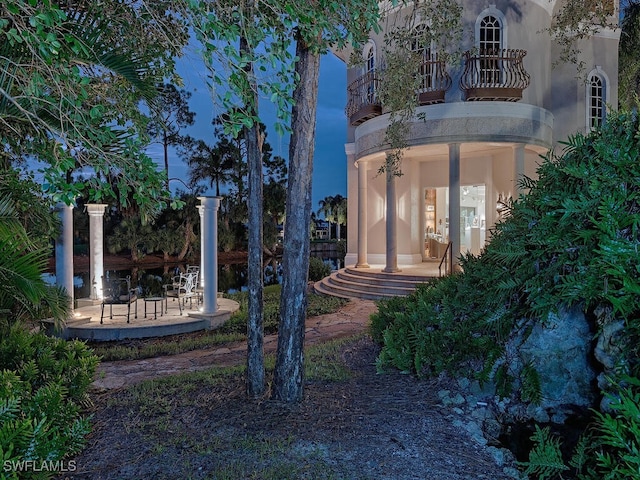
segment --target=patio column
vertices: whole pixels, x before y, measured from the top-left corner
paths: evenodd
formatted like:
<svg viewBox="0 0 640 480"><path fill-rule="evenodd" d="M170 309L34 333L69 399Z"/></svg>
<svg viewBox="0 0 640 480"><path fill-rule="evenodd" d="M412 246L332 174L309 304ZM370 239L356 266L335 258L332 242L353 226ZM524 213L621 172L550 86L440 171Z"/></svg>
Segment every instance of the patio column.
<svg viewBox="0 0 640 480"><path fill-rule="evenodd" d="M61 202L56 205L56 210L60 218L62 225L61 229L55 243L56 269L56 285L64 288L69 296L70 300L70 307L72 311L74 306L73 271L73 206Z"/></svg>
<svg viewBox="0 0 640 480"><path fill-rule="evenodd" d="M200 287L204 287L205 283L204 268L204 245L203 241L202 234L204 223L203 219L204 215L204 209L203 205L198 205L197 208L199 213L201 233L200 244L200 272L199 277Z"/></svg>
<svg viewBox="0 0 640 480"><path fill-rule="evenodd" d="M358 173L358 231L357 254L357 259L356 268L369 268L367 261L368 236L367 225L368 206L367 193L367 165L363 162L359 161L355 163Z"/></svg>
<svg viewBox="0 0 640 480"><path fill-rule="evenodd" d="M454 271L458 269L460 250L461 249L460 238L460 143L452 143L448 145L449 149L449 239L453 254L452 268Z"/></svg>
<svg viewBox="0 0 640 480"><path fill-rule="evenodd" d="M201 261L203 277L207 279L203 292L203 314L214 314L217 310L217 290L218 286L217 277L218 264L217 257L218 244L217 233L217 216L220 204L220 197L212 197L205 196L197 198L201 201L203 220L201 228L201 239L202 259Z"/></svg>
<svg viewBox="0 0 640 480"><path fill-rule="evenodd" d="M389 273L399 272L397 261L397 212L396 189L396 176L391 172L387 171L386 174L386 265L382 271Z"/></svg>
<svg viewBox="0 0 640 480"><path fill-rule="evenodd" d="M514 194L514 199L517 199L523 192L519 185L519 182L523 177L525 173L525 144L517 144L513 146L514 162L514 186L513 190Z"/></svg>
<svg viewBox="0 0 640 480"><path fill-rule="evenodd" d="M89 215L89 246L90 268L90 279L91 285L90 298L93 300L101 300L103 297L103 291L102 278L104 275L104 247L103 218L107 204L86 204L86 208Z"/></svg>

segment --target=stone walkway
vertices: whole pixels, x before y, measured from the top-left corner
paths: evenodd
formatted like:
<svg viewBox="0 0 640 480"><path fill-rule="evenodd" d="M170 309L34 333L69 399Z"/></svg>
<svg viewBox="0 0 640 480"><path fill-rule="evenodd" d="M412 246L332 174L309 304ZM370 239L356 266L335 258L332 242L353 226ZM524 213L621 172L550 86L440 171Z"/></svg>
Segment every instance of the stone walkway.
<svg viewBox="0 0 640 480"><path fill-rule="evenodd" d="M103 362L99 365L93 386L100 390L108 390L126 387L150 379L176 374L196 371L215 366L227 366L243 364L246 360L246 342L237 342L208 349L196 350L175 355L156 357L139 360ZM307 346L347 336L366 331L370 322L369 316L377 310L374 301L354 299L342 308L338 312L309 318L306 322L305 345ZM267 335L264 339L264 350L266 354L275 352L277 345L277 335Z"/></svg>

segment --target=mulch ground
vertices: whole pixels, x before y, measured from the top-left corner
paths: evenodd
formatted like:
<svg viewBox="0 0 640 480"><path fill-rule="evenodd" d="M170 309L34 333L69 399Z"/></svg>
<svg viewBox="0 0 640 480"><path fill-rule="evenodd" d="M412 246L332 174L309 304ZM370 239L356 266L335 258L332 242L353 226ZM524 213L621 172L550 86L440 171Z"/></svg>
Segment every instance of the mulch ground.
<svg viewBox="0 0 640 480"><path fill-rule="evenodd" d="M509 478L490 454L488 449L474 441L466 431L453 425L459 415L440 405L437 392L450 386L433 381L424 381L393 371L382 374L376 373L375 362L379 349L366 335L343 346L342 357L351 374L348 380L332 382L307 382L304 401L296 405L283 405L271 400L254 401L246 400L243 376L233 376L213 385L203 381L202 385L176 398L171 388L160 383L150 387L154 401L139 403L137 388L115 389L96 395L93 413L94 431L89 438L87 448L76 459L77 471L66 477L72 479L219 479L224 478L357 479L500 480Z"/></svg>

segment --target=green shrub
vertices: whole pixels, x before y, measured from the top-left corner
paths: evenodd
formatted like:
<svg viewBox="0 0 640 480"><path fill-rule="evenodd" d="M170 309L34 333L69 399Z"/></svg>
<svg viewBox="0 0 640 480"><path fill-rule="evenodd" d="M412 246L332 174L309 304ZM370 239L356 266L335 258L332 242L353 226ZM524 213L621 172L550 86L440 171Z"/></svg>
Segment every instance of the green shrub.
<svg viewBox="0 0 640 480"><path fill-rule="evenodd" d="M540 479L561 479L564 472L572 469L580 480L640 480L640 379L633 377L623 377L623 382L616 383L618 387L615 395L608 395L611 401L611 413L596 412L596 419L589 430L581 438L569 462L564 461L561 451L562 439L552 436L547 428L543 429L536 428L536 432L532 437L535 446L530 453L529 461L521 463L527 475L533 475Z"/></svg>
<svg viewBox="0 0 640 480"><path fill-rule="evenodd" d="M309 266L309 281L317 282L330 275L331 273L331 267L327 264L321 259L317 257L310 257Z"/></svg>
<svg viewBox="0 0 640 480"><path fill-rule="evenodd" d="M57 462L79 452L90 429L88 419L81 415L81 406L89 403L87 392L93 378L98 361L84 343L48 337L40 333L33 334L16 324L0 342L0 455L3 467L14 465L22 461L32 461L37 468L44 462ZM30 478L27 472L1 472L7 478ZM53 476L45 472L38 472L39 478Z"/></svg>

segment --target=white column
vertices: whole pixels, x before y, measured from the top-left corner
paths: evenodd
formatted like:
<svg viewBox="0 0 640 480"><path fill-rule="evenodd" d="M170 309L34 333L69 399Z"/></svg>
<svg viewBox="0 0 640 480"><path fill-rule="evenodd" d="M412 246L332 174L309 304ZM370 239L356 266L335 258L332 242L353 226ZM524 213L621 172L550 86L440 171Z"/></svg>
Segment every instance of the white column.
<svg viewBox="0 0 640 480"><path fill-rule="evenodd" d="M93 300L101 300L103 297L103 290L102 278L104 275L104 236L103 219L107 204L86 204L87 213L89 214L89 246L90 268L90 279L91 285L90 298Z"/></svg>
<svg viewBox="0 0 640 480"><path fill-rule="evenodd" d="M203 277L207 279L203 292L203 314L214 314L217 310L217 294L218 280L217 276L218 266L217 252L218 248L217 229L217 216L220 204L220 197L204 197L198 197L201 202L202 209L203 221L201 228L201 239L202 257L201 261Z"/></svg>
<svg viewBox="0 0 640 480"><path fill-rule="evenodd" d="M460 144L456 143L448 144L449 148L449 239L453 254L453 269L456 270L459 263L458 258L460 255L461 244L460 243L460 199Z"/></svg>
<svg viewBox="0 0 640 480"><path fill-rule="evenodd" d="M200 237L200 270L199 277L200 287L204 287L205 283L204 268L204 244L202 235L204 224L203 218L204 214L204 209L203 205L198 205L197 208L199 213L201 234Z"/></svg>
<svg viewBox="0 0 640 480"><path fill-rule="evenodd" d="M369 268L367 261L368 238L367 223L368 208L367 191L367 165L363 162L359 161L355 163L358 173L358 231L357 254L357 259L356 268Z"/></svg>
<svg viewBox="0 0 640 480"><path fill-rule="evenodd" d="M517 144L513 146L514 164L514 185L513 189L514 195L514 199L518 198L522 192L522 190L519 185L519 182L523 177L525 173L525 153L524 144Z"/></svg>
<svg viewBox="0 0 640 480"><path fill-rule="evenodd" d="M387 172L386 175L386 265L382 272L390 273L399 272L397 261L397 210L396 187L396 176L391 172Z"/></svg>
<svg viewBox="0 0 640 480"><path fill-rule="evenodd" d="M56 284L65 289L70 298L70 308L73 309L74 303L73 276L73 206L61 202L56 205L56 209L61 220L62 226L61 230L55 244L56 266Z"/></svg>

